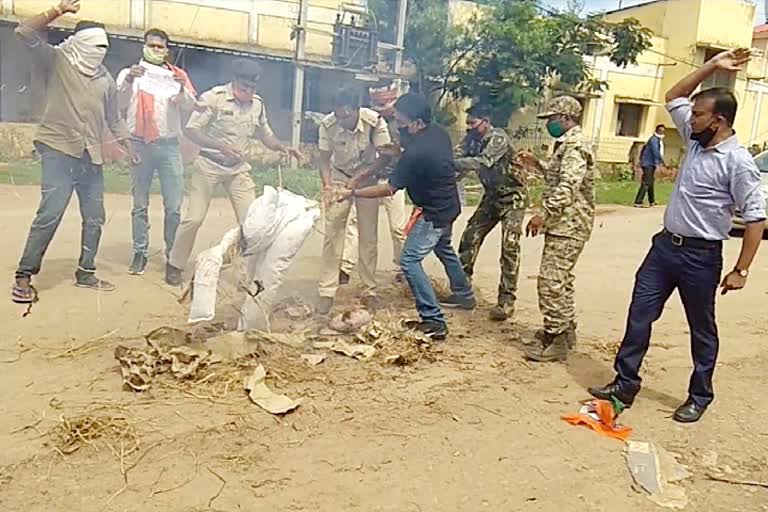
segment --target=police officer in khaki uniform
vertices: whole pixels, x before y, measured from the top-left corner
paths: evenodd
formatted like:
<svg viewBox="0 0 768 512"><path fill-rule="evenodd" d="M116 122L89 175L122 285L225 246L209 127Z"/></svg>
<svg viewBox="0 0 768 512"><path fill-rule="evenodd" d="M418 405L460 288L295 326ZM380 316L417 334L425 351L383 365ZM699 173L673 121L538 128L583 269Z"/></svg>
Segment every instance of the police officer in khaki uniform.
<svg viewBox="0 0 768 512"><path fill-rule="evenodd" d="M192 252L198 230L205 218L215 187L220 184L228 194L239 225L244 221L249 207L255 197L254 184L249 174L251 167L247 162L244 154L252 138L257 138L269 149L287 154L303 161L303 156L298 151L286 147L273 135L267 116L264 101L254 91L262 69L256 62L245 59L238 59L233 62L234 79L231 83L215 87L201 95L197 110L191 117L186 128L186 136L201 148L199 156L195 161L186 216L179 227L166 270L166 283L177 287L182 281L182 272Z"/></svg>
<svg viewBox="0 0 768 512"><path fill-rule="evenodd" d="M320 171L325 197L325 226L322 269L319 284L320 301L317 307L317 314L327 314L333 305L338 286L346 229L352 205L351 199L339 203L334 200L334 194L340 190L357 188L375 183L376 177L388 164L390 157L379 152L392 144L386 121L374 110L361 108L358 95L348 90L342 90L337 93L333 112L324 118L320 125L318 147L320 151ZM378 253L378 199L354 199L357 216L359 240L358 245L359 273L365 288L362 304L371 310L376 308L376 282L375 277Z"/></svg>
<svg viewBox="0 0 768 512"><path fill-rule="evenodd" d="M402 274L399 270L400 266L400 258L405 238L404 231L408 218L406 214L406 199L404 190L399 190L393 195L378 199L387 215L392 243L393 265L398 271L395 279L399 282L402 278ZM399 144L399 135L396 122L394 118L394 105L399 96L400 87L399 80L386 87L369 89L369 95L371 102L371 108L381 115L388 124L389 135L393 143ZM347 284L356 264L358 250L357 243L358 237L356 212L353 206L346 233L339 284ZM385 183L395 168L397 159L393 158L385 169L378 175L379 183Z"/></svg>

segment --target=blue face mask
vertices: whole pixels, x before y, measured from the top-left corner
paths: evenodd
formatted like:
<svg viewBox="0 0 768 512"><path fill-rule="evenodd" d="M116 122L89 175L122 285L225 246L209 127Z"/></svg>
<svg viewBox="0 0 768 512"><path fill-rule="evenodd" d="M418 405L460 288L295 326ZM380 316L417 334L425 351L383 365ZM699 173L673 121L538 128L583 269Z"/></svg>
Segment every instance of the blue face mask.
<svg viewBox="0 0 768 512"><path fill-rule="evenodd" d="M549 134L554 138L560 138L565 132L564 128L561 121L557 120L548 121L546 127Z"/></svg>

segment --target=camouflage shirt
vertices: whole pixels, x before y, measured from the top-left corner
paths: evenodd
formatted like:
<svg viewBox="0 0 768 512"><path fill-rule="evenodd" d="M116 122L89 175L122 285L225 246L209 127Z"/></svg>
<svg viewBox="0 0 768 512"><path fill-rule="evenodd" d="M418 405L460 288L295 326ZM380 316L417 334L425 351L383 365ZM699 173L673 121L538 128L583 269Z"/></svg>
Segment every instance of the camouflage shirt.
<svg viewBox="0 0 768 512"><path fill-rule="evenodd" d="M509 138L504 130L495 127L483 137L480 153L476 156L464 156L455 160L456 169L460 178L472 171L476 171L485 190L485 198L507 204L512 203L515 208L527 208L527 191L526 176L522 167L514 162L515 153L510 144Z"/></svg>
<svg viewBox="0 0 768 512"><path fill-rule="evenodd" d="M595 211L595 163L590 147L585 141L581 127L576 126L564 134L544 171L545 186L542 197L542 208L545 221L544 229L547 234L565 237L585 241L589 240L593 228Z"/></svg>

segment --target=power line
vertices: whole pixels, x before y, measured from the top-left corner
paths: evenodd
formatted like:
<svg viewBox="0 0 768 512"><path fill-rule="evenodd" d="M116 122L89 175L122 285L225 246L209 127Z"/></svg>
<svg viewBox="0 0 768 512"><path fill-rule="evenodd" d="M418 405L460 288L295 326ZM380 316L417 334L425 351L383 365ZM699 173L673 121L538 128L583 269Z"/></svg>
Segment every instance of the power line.
<svg viewBox="0 0 768 512"><path fill-rule="evenodd" d="M648 47L645 51L659 55L681 64L685 64L696 69L703 67L703 64L698 64L688 61L683 58L670 55ZM551 16L566 20L570 18L569 17L558 11L552 9L544 5L539 1L532 2L543 12ZM735 79L749 83L755 81L748 78L743 78L735 74Z"/></svg>

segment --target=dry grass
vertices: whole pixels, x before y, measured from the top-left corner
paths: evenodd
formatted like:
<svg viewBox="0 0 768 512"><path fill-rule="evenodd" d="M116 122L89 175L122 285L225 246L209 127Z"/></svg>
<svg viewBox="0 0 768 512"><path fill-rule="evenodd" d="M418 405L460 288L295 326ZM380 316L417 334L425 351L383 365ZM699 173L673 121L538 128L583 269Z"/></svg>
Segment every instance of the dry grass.
<svg viewBox="0 0 768 512"><path fill-rule="evenodd" d="M135 422L125 416L112 416L100 411L93 412L74 416L61 416L58 423L48 431L48 436L54 450L61 455L69 455L86 446L91 446L98 449L100 444L107 447L116 455L121 453L115 446L122 445L124 456L139 450L140 438L135 426ZM125 449L126 444L128 448L127 453Z"/></svg>

